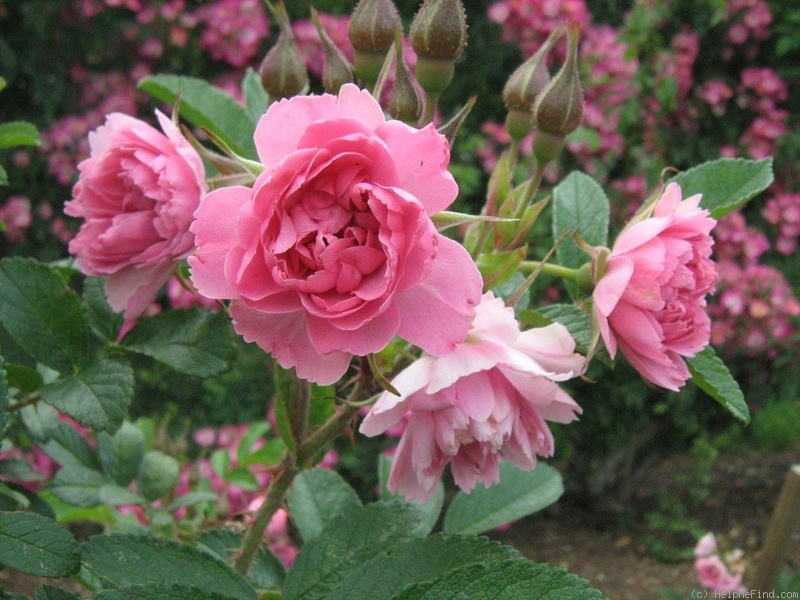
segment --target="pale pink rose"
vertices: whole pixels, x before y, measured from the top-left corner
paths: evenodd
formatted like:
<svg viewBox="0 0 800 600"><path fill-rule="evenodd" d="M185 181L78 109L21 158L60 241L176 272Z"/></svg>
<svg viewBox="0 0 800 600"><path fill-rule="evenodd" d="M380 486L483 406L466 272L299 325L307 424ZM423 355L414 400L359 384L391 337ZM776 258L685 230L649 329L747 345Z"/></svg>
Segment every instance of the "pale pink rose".
<svg viewBox="0 0 800 600"><path fill-rule="evenodd" d="M553 436L545 420L567 423L576 419L582 409L556 384L583 372L586 359L574 352L575 341L560 323L521 332L512 310L490 292L484 295L467 338L450 353L441 357L423 356L399 374L392 383L400 393L399 397L387 392L382 394L360 426L361 434L376 436L402 420L408 411L413 412L394 456L388 486L390 491L403 493L407 498L425 500L435 493L437 483L449 462L457 486L468 493L478 481L488 486L499 480L498 462L504 458L523 470L534 469L538 456L552 456L554 448Z"/></svg>
<svg viewBox="0 0 800 600"><path fill-rule="evenodd" d="M695 557L700 558L708 556L717 553L717 541L715 536L712 532L708 532L698 540L694 550Z"/></svg>
<svg viewBox="0 0 800 600"><path fill-rule="evenodd" d="M722 593L726 593L742 591L744 588L742 585L743 572L732 573L727 566L718 555L714 554L710 556L699 558L695 561L695 568L699 583L705 588L715 590Z"/></svg>
<svg viewBox="0 0 800 600"><path fill-rule="evenodd" d="M597 284L593 293L594 309L603 339L610 354L614 357L618 347L641 375L650 382L667 389L678 390L690 376L683 357L692 356L708 345L710 334L710 320L704 309L706 302L705 296L713 291L717 275L715 265L710 259L713 242L710 233L716 222L707 211L699 208L700 194L682 200L680 186L670 183L656 204L651 217L631 225L620 234L607 261L607 271Z"/></svg>
<svg viewBox="0 0 800 600"><path fill-rule="evenodd" d="M176 263L189 255L194 247L194 234L189 230L194 213L206 191L204 167L199 156L168 118L157 111L157 115L164 134L138 119L119 113L108 114L105 124L89 135L91 156L79 164L80 175L73 191L74 199L65 204L65 214L85 219L77 235L69 244L69 251L77 257L81 270L88 275L109 276L105 287L109 303L116 312L124 310L127 318L135 318L146 309L169 278Z"/></svg>
<svg viewBox="0 0 800 600"><path fill-rule="evenodd" d="M450 205L457 195L457 185L447 170L450 146L432 125L419 130L394 120L387 121L379 105L370 94L348 83L339 94L295 97L272 104L257 126L254 140L264 169L252 189L235 185L210 192L196 214L197 254L189 259L193 284L206 298L231 299L230 311L237 332L269 352L283 367L296 367L297 376L327 385L345 374L351 357L381 351L396 334L436 356L450 352L466 336L483 285L476 267L463 246L439 234L429 217Z"/></svg>

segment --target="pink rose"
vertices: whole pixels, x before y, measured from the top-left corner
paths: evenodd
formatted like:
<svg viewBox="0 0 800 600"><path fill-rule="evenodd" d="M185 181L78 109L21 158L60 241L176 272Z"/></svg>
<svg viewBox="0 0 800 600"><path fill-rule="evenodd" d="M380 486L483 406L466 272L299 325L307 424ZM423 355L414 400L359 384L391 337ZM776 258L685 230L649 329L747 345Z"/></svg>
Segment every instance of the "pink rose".
<svg viewBox="0 0 800 600"><path fill-rule="evenodd" d="M468 493L478 481L488 486L499 481L498 461L504 457L520 469L531 470L536 466L536 456L551 456L554 450L553 437L544 419L564 423L572 422L582 409L556 384L584 371L585 359L574 352L575 342L560 323L521 332L512 310L490 292L483 296L468 337L449 354L441 357L423 356L392 380L400 397L384 392L361 424L360 432L368 436L378 435L402 420L408 410L412 412L394 457L388 485L391 491L401 491L407 498L426 500L432 496L446 465L450 463L455 483Z"/></svg>
<svg viewBox="0 0 800 600"><path fill-rule="evenodd" d="M254 140L264 169L252 189L235 185L210 192L196 214L197 255L189 259L193 284L204 297L232 300L230 310L237 332L269 352L283 367L296 367L297 376L323 384L333 383L346 372L351 356L381 351L396 334L436 355L447 354L466 336L483 286L477 268L462 246L438 233L429 217L450 205L457 195L457 185L446 169L449 159L449 144L431 125L419 130L394 120L387 121L379 105L368 92L346 84L337 95L295 97L272 104L257 126Z"/></svg>
<svg viewBox="0 0 800 600"><path fill-rule="evenodd" d="M709 556L717 552L717 541L715 536L712 532L708 532L698 540L694 550L695 557L700 558Z"/></svg>
<svg viewBox="0 0 800 600"><path fill-rule="evenodd" d="M91 156L79 164L80 175L73 191L74 199L65 204L65 214L86 219L77 235L69 244L69 251L77 257L81 270L88 275L108 276L106 291L110 305L116 311L125 311L127 319L134 318L143 312L155 298L159 289L169 278L176 263L190 254L194 247L194 236L189 230L194 213L206 191L205 175L202 160L167 117L157 111L158 119L165 135L144 122L120 113L108 114L105 124L89 135Z"/></svg>
<svg viewBox="0 0 800 600"><path fill-rule="evenodd" d="M713 291L717 275L714 263L710 259L713 242L710 233L716 222L707 211L699 208L700 194L682 200L680 186L670 183L656 204L652 216L628 227L619 236L607 261L607 271L597 284L593 293L595 313L603 339L610 354L614 357L618 347L644 378L661 387L677 391L690 376L683 357L694 355L708 344L710 335L710 321L704 309L706 302L705 296Z"/></svg>
<svg viewBox="0 0 800 600"><path fill-rule="evenodd" d="M710 556L699 558L695 561L695 568L699 582L703 587L725 593L735 592L744 590L742 584L743 572L731 573L727 566L718 555L714 554Z"/></svg>

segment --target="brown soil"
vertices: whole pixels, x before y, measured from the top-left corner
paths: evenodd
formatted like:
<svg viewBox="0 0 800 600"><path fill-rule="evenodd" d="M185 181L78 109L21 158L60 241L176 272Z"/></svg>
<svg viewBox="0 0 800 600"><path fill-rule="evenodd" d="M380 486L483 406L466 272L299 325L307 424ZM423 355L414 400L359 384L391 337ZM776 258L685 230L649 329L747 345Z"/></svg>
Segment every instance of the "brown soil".
<svg viewBox="0 0 800 600"><path fill-rule="evenodd" d="M671 588L688 599L690 590L698 588L691 558L671 563L655 560L645 539L647 533L642 513L652 507L657 493L673 486L681 471L691 467L686 460L672 459L654 470L637 492L632 510L640 509L633 526L621 526L617 517L598 515L585 508L574 498L565 497L554 507L517 523L510 529L492 536L518 549L533 560L561 566L583 577L612 600L638 600L662 597L659 590ZM704 530L711 531L734 547L742 548L750 560L747 574L752 574L774 506L789 467L800 462L800 450L782 453L759 453L717 457L712 471L711 494L698 508L687 512L687 517L698 520ZM785 565L794 570L800 569L800 531L795 531Z"/></svg>

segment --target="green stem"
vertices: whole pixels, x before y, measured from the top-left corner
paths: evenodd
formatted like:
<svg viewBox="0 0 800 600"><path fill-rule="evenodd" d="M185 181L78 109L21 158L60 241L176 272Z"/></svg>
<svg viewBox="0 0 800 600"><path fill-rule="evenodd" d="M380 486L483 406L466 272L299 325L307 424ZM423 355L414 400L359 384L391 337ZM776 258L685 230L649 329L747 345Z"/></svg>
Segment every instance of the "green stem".
<svg viewBox="0 0 800 600"><path fill-rule="evenodd" d="M295 440L304 440L307 432L310 406L310 398L311 394L310 385L307 381L295 376L295 408L293 428Z"/></svg>
<svg viewBox="0 0 800 600"><path fill-rule="evenodd" d="M519 154L520 140L516 138L513 138L509 147L509 159L510 171L512 174L512 178L515 170Z"/></svg>
<svg viewBox="0 0 800 600"><path fill-rule="evenodd" d="M433 122L437 108L440 95L439 93L435 93L427 92L425 100L425 108L421 126L427 125Z"/></svg>
<svg viewBox="0 0 800 600"><path fill-rule="evenodd" d="M7 410L10 412L14 412L22 409L27 406L31 405L35 405L42 397L37 393L27 394L18 402L9 406Z"/></svg>
<svg viewBox="0 0 800 600"><path fill-rule="evenodd" d="M324 424L316 430L307 439L298 449L297 454L297 463L303 468L309 466L314 457L334 439L343 432L359 409L357 406L341 405L337 409L333 416Z"/></svg>
<svg viewBox="0 0 800 600"><path fill-rule="evenodd" d="M542 263L538 261L527 260L520 263L520 271L527 273L533 272L536 268L541 268L541 272L553 276L572 281L577 281L579 269L574 269L550 263Z"/></svg>
<svg viewBox="0 0 800 600"><path fill-rule="evenodd" d="M282 503L294 479L301 470L310 466L315 456L341 434L359 409L354 406L342 405L332 417L298 446L296 456L288 450L278 471L272 478L265 498L244 538L241 551L234 564L235 570L244 575L249 571L270 520ZM355 386L359 391L361 386Z"/></svg>
<svg viewBox="0 0 800 600"><path fill-rule="evenodd" d="M241 552L236 559L234 565L235 570L245 576L250 568L261 543L270 520L282 503L287 492L299 470L296 466L291 452L287 451L280 469L271 480L266 496L261 506L256 513L255 520L248 530L244 538Z"/></svg>
<svg viewBox="0 0 800 600"><path fill-rule="evenodd" d="M534 197L540 186L545 168L547 164L541 161L536 161L533 175L528 181L527 185L523 194L520 199L519 203L516 208L515 218L520 219L524 216L525 211Z"/></svg>

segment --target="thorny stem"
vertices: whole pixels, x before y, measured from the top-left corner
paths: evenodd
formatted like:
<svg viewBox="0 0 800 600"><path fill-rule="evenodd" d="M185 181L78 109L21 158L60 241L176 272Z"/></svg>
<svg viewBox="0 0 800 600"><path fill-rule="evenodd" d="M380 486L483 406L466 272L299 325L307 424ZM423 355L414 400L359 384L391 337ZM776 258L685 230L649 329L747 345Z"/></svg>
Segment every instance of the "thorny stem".
<svg viewBox="0 0 800 600"><path fill-rule="evenodd" d="M282 503L295 477L305 468L310 467L316 455L344 431L359 409L359 406L339 405L333 416L325 423L307 437L298 445L296 452L287 451L281 464L271 480L265 498L244 538L241 551L234 563L235 570L244 575L249 571L270 520ZM298 380L298 398L305 397L305 408L298 407L298 414L305 412L303 419L307 424L308 408L308 383ZM361 381L358 381L350 395L351 400L360 395L362 388ZM301 390L301 386L305 386L305 395ZM304 429L303 436L307 435Z"/></svg>
<svg viewBox="0 0 800 600"><path fill-rule="evenodd" d="M278 473L271 479L266 497L256 513L255 519L245 535L241 551L234 563L235 570L245 576L250 568L263 538L264 533L272 517L278 509L294 479L299 472L291 452L287 451Z"/></svg>

